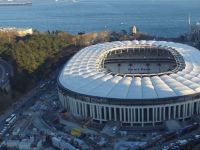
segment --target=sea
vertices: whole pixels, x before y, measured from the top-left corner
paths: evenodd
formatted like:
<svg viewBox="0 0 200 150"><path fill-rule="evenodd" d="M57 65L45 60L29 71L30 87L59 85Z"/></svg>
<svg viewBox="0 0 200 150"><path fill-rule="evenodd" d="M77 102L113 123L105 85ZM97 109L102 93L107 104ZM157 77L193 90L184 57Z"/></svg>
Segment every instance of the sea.
<svg viewBox="0 0 200 150"><path fill-rule="evenodd" d="M194 25L200 21L200 0L32 0L33 5L21 6L0 6L0 27L30 27L40 31L47 31L60 30L75 34L79 32L93 32L105 30L114 31L119 31L124 30L129 31L131 26L135 25L141 32L156 36L171 37L175 37L188 32L189 28L189 16L191 16L191 24Z"/></svg>

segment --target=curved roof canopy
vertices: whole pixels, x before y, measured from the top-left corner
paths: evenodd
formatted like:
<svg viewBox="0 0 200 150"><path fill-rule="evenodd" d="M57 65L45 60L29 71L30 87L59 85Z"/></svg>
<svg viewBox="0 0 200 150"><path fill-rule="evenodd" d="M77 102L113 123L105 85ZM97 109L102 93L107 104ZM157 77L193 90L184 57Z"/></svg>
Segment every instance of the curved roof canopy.
<svg viewBox="0 0 200 150"><path fill-rule="evenodd" d="M118 42L113 42L94 45L85 48L81 50L69 60L63 69L58 79L58 80L62 87L68 90L78 93L90 96L94 96L107 98L126 99L141 99L145 100L150 99L156 99L183 96L200 93L200 53L197 49L187 45L177 43L162 41L116 41ZM136 46L150 46L157 47L169 50L175 50L171 52L174 56L178 52L182 58L184 62L184 67L180 70L173 71L169 73L157 74L150 76L134 76L136 75L130 76L112 75L99 67L102 60L105 55L110 51L117 49L122 49Z"/></svg>

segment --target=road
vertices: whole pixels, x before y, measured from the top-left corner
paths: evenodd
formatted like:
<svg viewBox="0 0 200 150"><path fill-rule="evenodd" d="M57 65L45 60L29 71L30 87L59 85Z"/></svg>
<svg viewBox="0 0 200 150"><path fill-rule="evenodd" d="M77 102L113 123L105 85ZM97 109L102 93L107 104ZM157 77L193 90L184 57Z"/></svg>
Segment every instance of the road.
<svg viewBox="0 0 200 150"><path fill-rule="evenodd" d="M4 86L4 85L8 83L10 75L11 76L13 76L13 70L11 65L2 59L0 57L0 88Z"/></svg>
<svg viewBox="0 0 200 150"><path fill-rule="evenodd" d="M38 85L37 87L28 92L28 93L19 99L18 102L17 102L10 107L5 113L4 111L4 114L0 116L0 130L5 123L6 118L8 118L11 114L16 113L14 114L19 114L22 110L22 108L23 106L29 104L27 103L31 103L32 97L36 94L38 90Z"/></svg>
<svg viewBox="0 0 200 150"><path fill-rule="evenodd" d="M44 81L40 81L36 87L31 90L23 96L14 104L12 104L12 106L5 111L0 117L0 130L1 130L5 123L5 121L10 115L14 113L16 114L20 114L21 112L35 103L35 101L34 97L39 97L42 93L43 92L40 88L40 86L44 84L44 83L48 83L48 81L55 81L59 72L59 69L58 69L53 73L51 74L49 78L45 79Z"/></svg>

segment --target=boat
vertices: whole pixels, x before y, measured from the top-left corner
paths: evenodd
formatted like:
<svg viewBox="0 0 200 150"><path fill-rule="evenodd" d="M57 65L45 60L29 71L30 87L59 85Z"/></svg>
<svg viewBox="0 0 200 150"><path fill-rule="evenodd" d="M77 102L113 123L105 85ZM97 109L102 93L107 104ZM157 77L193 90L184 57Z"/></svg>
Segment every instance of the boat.
<svg viewBox="0 0 200 150"><path fill-rule="evenodd" d="M30 0L0 0L0 6L4 6L15 5L31 5L32 3L32 1Z"/></svg>

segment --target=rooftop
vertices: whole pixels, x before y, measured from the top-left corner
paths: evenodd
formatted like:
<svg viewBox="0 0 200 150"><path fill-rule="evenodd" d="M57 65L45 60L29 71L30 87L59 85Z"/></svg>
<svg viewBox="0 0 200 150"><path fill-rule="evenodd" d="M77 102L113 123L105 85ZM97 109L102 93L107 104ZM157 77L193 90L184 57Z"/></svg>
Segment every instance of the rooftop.
<svg viewBox="0 0 200 150"><path fill-rule="evenodd" d="M106 98L127 99L152 99L167 98L172 97L183 96L200 93L200 54L199 50L190 46L178 43L169 42L163 41L118 41L116 42L106 43L94 45L85 48L80 51L70 60L67 63L63 69L59 77L59 81L63 88L78 93L90 96L94 96ZM105 70L100 68L102 60L109 51L114 51L114 50L131 48L133 49L136 47L155 47L171 51L172 54L175 58L176 62L180 68L168 72L152 74L128 74L114 74Z"/></svg>

